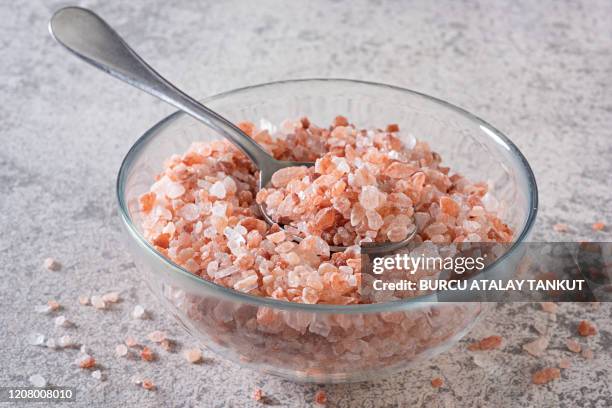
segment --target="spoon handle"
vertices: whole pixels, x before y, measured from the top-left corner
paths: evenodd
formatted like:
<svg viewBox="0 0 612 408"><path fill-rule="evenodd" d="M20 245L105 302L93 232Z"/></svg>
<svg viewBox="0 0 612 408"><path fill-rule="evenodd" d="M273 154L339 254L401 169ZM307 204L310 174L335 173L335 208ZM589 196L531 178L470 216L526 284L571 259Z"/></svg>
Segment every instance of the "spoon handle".
<svg viewBox="0 0 612 408"><path fill-rule="evenodd" d="M177 88L155 71L100 17L88 9L77 7L66 7L57 11L50 20L49 31L56 41L80 58L97 68L170 104L201 121L234 143L255 163L262 173L270 174L278 168L277 162L251 138L246 135L234 124L198 102Z"/></svg>

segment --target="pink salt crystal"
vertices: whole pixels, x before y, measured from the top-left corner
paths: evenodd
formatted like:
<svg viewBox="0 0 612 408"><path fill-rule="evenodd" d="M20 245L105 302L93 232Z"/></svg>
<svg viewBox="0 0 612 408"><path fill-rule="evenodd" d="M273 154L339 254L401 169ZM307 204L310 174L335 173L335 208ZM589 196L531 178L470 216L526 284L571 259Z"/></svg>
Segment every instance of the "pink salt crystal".
<svg viewBox="0 0 612 408"><path fill-rule="evenodd" d="M562 232L560 233L566 232L570 229L569 228L567 224L562 223L558 223L553 225L553 229L557 232Z"/></svg>
<svg viewBox="0 0 612 408"><path fill-rule="evenodd" d="M562 358L559 362L558 365L560 369L566 369L570 368L571 364L570 360L566 358Z"/></svg>
<svg viewBox="0 0 612 408"><path fill-rule="evenodd" d="M57 271L61 269L61 264L56 260L52 258L46 258L43 263L45 268L48 270L53 271Z"/></svg>
<svg viewBox="0 0 612 408"><path fill-rule="evenodd" d="M565 343L567 348L571 351L575 353L580 353L580 352L582 349L581 345L576 341L572 339L567 339Z"/></svg>
<svg viewBox="0 0 612 408"><path fill-rule="evenodd" d="M403 226L399 226L397 227L393 227L387 231L387 236L390 242L397 242L401 241L407 237L408 233L408 228L407 228Z"/></svg>
<svg viewBox="0 0 612 408"><path fill-rule="evenodd" d="M258 287L258 276L256 275L251 275L235 283L233 288L236 290L243 292L249 292L254 289Z"/></svg>
<svg viewBox="0 0 612 408"><path fill-rule="evenodd" d="M193 364L196 364L202 361L202 352L199 348L195 348L193 349L189 349L185 351L185 357L187 361Z"/></svg>
<svg viewBox="0 0 612 408"><path fill-rule="evenodd" d="M315 290L309 287L305 287L302 292L302 299L303 303L310 304L315 304L317 303L319 299L318 292Z"/></svg>
<svg viewBox="0 0 612 408"><path fill-rule="evenodd" d="M166 339L166 333L162 331L157 330L152 332L147 336L150 341L157 343L159 343Z"/></svg>
<svg viewBox="0 0 612 408"><path fill-rule="evenodd" d="M271 182L273 186L277 188L281 187L285 187L292 179L296 178L300 178L304 176L307 172L307 168L303 166L297 167L288 167L281 169L277 171L272 175Z"/></svg>
<svg viewBox="0 0 612 408"><path fill-rule="evenodd" d="M540 305L543 311L553 314L557 313L558 305L553 302L540 302Z"/></svg>
<svg viewBox="0 0 612 408"><path fill-rule="evenodd" d="M178 198L184 194L185 193L185 189L181 183L175 182L169 182L166 186L166 194L168 198L174 199Z"/></svg>
<svg viewBox="0 0 612 408"><path fill-rule="evenodd" d="M91 302L93 306L97 309L105 309L106 307L106 303L103 299L102 297L95 295L91 297Z"/></svg>
<svg viewBox="0 0 612 408"><path fill-rule="evenodd" d="M365 210L375 210L379 205L379 196L380 192L376 186L364 186L361 191L359 195L359 202Z"/></svg>
<svg viewBox="0 0 612 408"><path fill-rule="evenodd" d="M82 295L78 297L79 304L84 305L88 305L90 304L90 300L88 296Z"/></svg>
<svg viewBox="0 0 612 408"><path fill-rule="evenodd" d="M117 303L119 300L119 292L110 292L108 293L107 293L102 296L102 300L105 302L112 303Z"/></svg>
<svg viewBox="0 0 612 408"><path fill-rule="evenodd" d="M128 336L125 341L125 343L127 346L128 347L134 347L138 345L138 342L133 337L129 336Z"/></svg>
<svg viewBox="0 0 612 408"><path fill-rule="evenodd" d="M179 210L178 214L186 220L189 221L194 221L198 219L200 211L197 205L189 203L185 205Z"/></svg>
<svg viewBox="0 0 612 408"><path fill-rule="evenodd" d="M545 337L541 337L531 342L527 343L522 346L523 349L533 356L537 357L541 356L544 351L548 347L549 343L549 339Z"/></svg>
<svg viewBox="0 0 612 408"><path fill-rule="evenodd" d="M368 225L370 229L375 231L381 228L384 222L382 218L378 212L377 211L369 210L371 211L366 211L366 216L368 220Z"/></svg>
<svg viewBox="0 0 612 408"><path fill-rule="evenodd" d="M255 401L262 401L264 398L264 396L263 392L260 388L256 388L258 389L255 389L252 396Z"/></svg>
<svg viewBox="0 0 612 408"><path fill-rule="evenodd" d="M276 244L278 244L286 239L286 235L284 231L281 230L281 231L271 234L267 235L267 239Z"/></svg>
<svg viewBox="0 0 612 408"><path fill-rule="evenodd" d="M220 181L216 181L211 187L209 191L212 196L222 199L226 197L226 192L227 194L226 188L224 183Z"/></svg>

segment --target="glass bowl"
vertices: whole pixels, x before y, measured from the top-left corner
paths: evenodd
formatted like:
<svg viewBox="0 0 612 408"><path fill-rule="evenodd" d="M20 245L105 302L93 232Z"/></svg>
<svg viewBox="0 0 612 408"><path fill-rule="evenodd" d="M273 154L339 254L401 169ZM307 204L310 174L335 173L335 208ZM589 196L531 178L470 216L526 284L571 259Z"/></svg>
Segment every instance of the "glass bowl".
<svg viewBox="0 0 612 408"><path fill-rule="evenodd" d="M218 139L216 132L178 111L162 120L137 140L124 159L118 175L117 191L121 215L135 263L149 287L186 330L211 350L239 364L296 381L325 383L359 381L382 377L405 368L410 364L431 358L451 346L466 334L482 313L482 303L436 303L435 295L385 303L343 306L300 304L253 296L222 287L196 276L165 258L146 241L139 225L138 197L147 191L169 156L185 152L193 141ZM288 118L309 117L312 123L326 126L336 115L344 115L359 127L384 126L390 123L400 124L400 138L409 143L415 137L429 142L432 149L441 154L444 164L474 181L487 181L494 199L488 204L497 207L500 217L515 230L515 242L504 256L485 270L488 274L514 270L521 257L518 244L525 240L533 224L537 210L537 189L533 174L525 158L510 140L490 125L473 115L448 103L417 92L381 84L339 79L309 79L276 82L239 89L207 98L205 104L234 122L264 120L276 125Z"/></svg>

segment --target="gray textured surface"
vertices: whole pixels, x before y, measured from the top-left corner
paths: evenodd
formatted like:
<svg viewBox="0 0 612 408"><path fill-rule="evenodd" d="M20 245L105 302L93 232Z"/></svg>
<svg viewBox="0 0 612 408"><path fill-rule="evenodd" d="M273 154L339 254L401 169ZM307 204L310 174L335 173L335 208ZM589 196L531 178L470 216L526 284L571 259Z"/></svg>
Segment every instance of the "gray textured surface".
<svg viewBox="0 0 612 408"><path fill-rule="evenodd" d="M589 225L600 219L612 225L610 178L612 171L612 23L611 1L435 2L311 2L292 5L262 1L249 5L236 2L172 2L155 0L122 2L84 1L117 26L120 32L162 72L200 97L248 84L295 77L345 77L385 82L412 88L451 101L489 120L513 139L532 164L540 189L540 214L534 233L534 239L611 239L611 232L593 233ZM45 28L52 11L66 2L0 1L0 94L0 232L1 279L0 284L0 385L26 385L28 376L40 372L54 384L77 386L80 400L75 406L256 406L250 398L253 388L261 387L276 406L308 406L318 386L299 385L247 371L209 354L205 365L187 365L180 354L165 354L156 363L131 362L113 357L114 346L128 333L141 337L155 329L166 329L185 348L193 343L163 311L155 312L152 320L135 322L128 315L135 302L156 310L158 306L144 287L122 246L114 194L115 176L123 155L142 132L173 110L85 66L53 44ZM524 354L519 345L536 336L531 324L547 317L532 304L497 306L467 338L501 333L506 339L506 346L475 361L465 349L467 339L433 361L394 377L370 383L326 387L331 406L384 406L501 407L612 406L612 306L562 305L549 352L540 361ZM591 362L574 356L572 367L556 382L539 388L529 383L530 372L565 355L563 340L574 333L577 320L586 316L598 324L601 334L588 340L597 358ZM56 337L66 331L91 348L109 378L101 383L70 365L78 351L53 351L24 345L26 335L34 330ZM121 289L125 301L105 313L78 306L77 295L107 292ZM78 324L74 329L54 329L52 318L33 314L34 305L53 297L66 306L63 313ZM137 372L150 377L160 386L156 392L147 392L127 382ZM54 256L65 265L60 272L47 272L40 267L45 256ZM551 231L554 222L568 222L572 231L562 236ZM442 375L447 383L441 390L431 389L430 378Z"/></svg>

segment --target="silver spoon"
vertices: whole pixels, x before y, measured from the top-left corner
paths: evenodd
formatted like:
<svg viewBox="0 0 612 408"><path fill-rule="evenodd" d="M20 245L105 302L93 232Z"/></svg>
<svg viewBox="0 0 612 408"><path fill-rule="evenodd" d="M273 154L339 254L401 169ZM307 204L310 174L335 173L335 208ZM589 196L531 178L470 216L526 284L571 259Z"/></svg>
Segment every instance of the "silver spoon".
<svg viewBox="0 0 612 408"><path fill-rule="evenodd" d="M312 167L313 162L279 161L272 157L260 146L231 122L178 89L154 70L100 17L90 10L78 7L67 7L59 10L52 16L49 25L49 31L55 40L81 59L99 69L174 106L217 131L237 146L253 161L260 171L259 184L260 189L268 184L273 174L282 168L298 166ZM362 246L362 253L380 253L389 252L407 245L416 233L416 227L407 238L398 242L379 243ZM270 217L265 208L261 208L264 219L271 224L276 223ZM339 246L329 246L332 252L343 252L347 247Z"/></svg>

